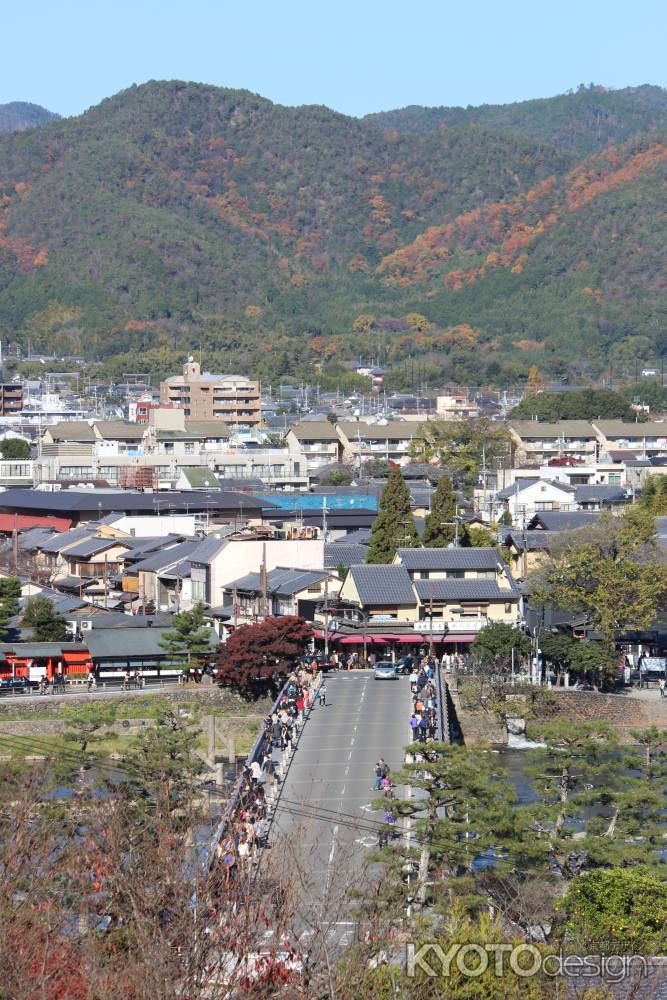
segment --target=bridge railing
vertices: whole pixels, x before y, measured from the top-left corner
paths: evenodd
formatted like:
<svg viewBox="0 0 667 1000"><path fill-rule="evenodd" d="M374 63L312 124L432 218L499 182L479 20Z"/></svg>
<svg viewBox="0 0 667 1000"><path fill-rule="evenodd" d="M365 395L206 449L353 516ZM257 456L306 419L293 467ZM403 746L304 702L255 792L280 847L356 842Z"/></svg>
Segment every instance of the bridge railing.
<svg viewBox="0 0 667 1000"><path fill-rule="evenodd" d="M449 716L447 683L442 677L440 661L436 658L435 676L437 725L437 737L440 742L451 743L451 728Z"/></svg>

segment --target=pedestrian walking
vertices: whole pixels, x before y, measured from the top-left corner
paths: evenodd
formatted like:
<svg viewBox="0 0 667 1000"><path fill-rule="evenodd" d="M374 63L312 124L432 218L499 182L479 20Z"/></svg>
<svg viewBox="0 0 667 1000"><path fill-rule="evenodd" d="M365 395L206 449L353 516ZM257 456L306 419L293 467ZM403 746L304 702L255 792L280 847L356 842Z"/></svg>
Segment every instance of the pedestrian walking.
<svg viewBox="0 0 667 1000"><path fill-rule="evenodd" d="M318 693L318 699L320 704L324 707L326 706L326 688L324 682L320 687Z"/></svg>
<svg viewBox="0 0 667 1000"><path fill-rule="evenodd" d="M382 779L389 776L389 769L383 758L379 758L374 767L375 779L372 790L378 791L382 789Z"/></svg>
<svg viewBox="0 0 667 1000"><path fill-rule="evenodd" d="M410 719L410 725L412 737L412 741L414 742L418 740L419 732L419 725L420 719L418 715L414 711Z"/></svg>
<svg viewBox="0 0 667 1000"><path fill-rule="evenodd" d="M667 695L666 689L667 685L665 678L661 678L659 681L660 698L665 698Z"/></svg>

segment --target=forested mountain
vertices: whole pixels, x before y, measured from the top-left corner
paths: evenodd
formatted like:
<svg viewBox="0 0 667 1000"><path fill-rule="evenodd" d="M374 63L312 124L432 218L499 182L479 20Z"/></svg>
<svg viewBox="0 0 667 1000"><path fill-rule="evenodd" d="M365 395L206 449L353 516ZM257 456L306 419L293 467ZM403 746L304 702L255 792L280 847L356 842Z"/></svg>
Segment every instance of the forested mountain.
<svg viewBox="0 0 667 1000"><path fill-rule="evenodd" d="M202 344L209 364L247 366L264 378L311 373L316 363L324 380L361 353L393 367L393 384L404 384L417 355L422 377L498 382L521 379L534 362L548 372L596 373L607 365L610 349L617 364L661 349L667 318L664 248L667 234L667 137L656 129L587 157L511 129L464 123L421 133L378 128L377 120L354 120L321 107L284 108L247 92L177 82L151 83L122 92L79 117L0 137L0 329L4 340L31 344L33 350L74 352L102 358L125 352L118 365L174 364L171 353Z"/></svg>
<svg viewBox="0 0 667 1000"><path fill-rule="evenodd" d="M484 105L476 107L425 107L415 106L369 115L365 119L385 129L396 128L403 132L422 133L457 126L478 126L489 129L511 130L564 149L584 154L600 150L610 143L622 143L638 133L667 128L667 90L652 85L613 90L593 85L586 87L582 85L577 91L551 98L537 99L505 105Z"/></svg>
<svg viewBox="0 0 667 1000"><path fill-rule="evenodd" d="M60 116L38 105L25 102L12 102L0 105L0 133L20 131L40 125L53 120L57 120Z"/></svg>

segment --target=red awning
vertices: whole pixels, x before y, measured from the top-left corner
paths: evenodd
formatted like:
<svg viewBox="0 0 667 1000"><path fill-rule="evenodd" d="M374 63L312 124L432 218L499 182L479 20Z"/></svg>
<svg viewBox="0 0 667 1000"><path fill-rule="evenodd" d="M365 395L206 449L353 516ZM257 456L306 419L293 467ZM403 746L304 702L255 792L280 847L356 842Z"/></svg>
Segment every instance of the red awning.
<svg viewBox="0 0 667 1000"><path fill-rule="evenodd" d="M0 533L11 533L15 530L19 530L36 527L50 527L57 531L67 531L71 526L72 522L71 518L63 517L30 515L22 514L0 513Z"/></svg>
<svg viewBox="0 0 667 1000"><path fill-rule="evenodd" d="M393 637L394 641L401 643L420 643L425 641L425 637L420 633L415 633L408 635L398 635Z"/></svg>
<svg viewBox="0 0 667 1000"><path fill-rule="evenodd" d="M365 640L367 644L391 641L393 637L382 634L367 634ZM362 645L364 642L364 637L361 635L347 635L339 640L341 644L357 644Z"/></svg>
<svg viewBox="0 0 667 1000"><path fill-rule="evenodd" d="M461 633L463 634L446 635L448 636L443 637L441 641L452 644L452 643L463 642L472 642L476 639L476 634L467 634Z"/></svg>

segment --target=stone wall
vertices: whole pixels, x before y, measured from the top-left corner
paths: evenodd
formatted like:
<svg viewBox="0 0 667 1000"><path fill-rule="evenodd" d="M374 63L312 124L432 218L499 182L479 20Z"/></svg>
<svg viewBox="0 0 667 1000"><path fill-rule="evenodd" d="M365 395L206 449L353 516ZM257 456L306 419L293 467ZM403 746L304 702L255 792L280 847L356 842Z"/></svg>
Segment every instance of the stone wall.
<svg viewBox="0 0 667 1000"><path fill-rule="evenodd" d="M667 728L667 700L659 698L656 691L631 693L605 694L594 692L578 692L559 689L554 689L549 700L548 712L543 714L543 719L564 719L574 722L605 722L625 736L631 729L652 727Z"/></svg>
<svg viewBox="0 0 667 1000"><path fill-rule="evenodd" d="M131 698L136 702L136 717L141 717L141 704L145 699L151 704L156 698L173 703L175 707L182 703L195 699L201 703L202 711L206 711L207 706L233 714L260 715L263 719L270 710L274 700L269 698L259 700L250 705L230 690L217 687L203 687L199 685L165 688L147 693L118 691L117 697L124 700ZM61 706L68 705L77 707L96 702L102 704L109 702L109 697L92 693L84 697L67 695L60 696L48 695L4 702L0 700L0 721L5 717L10 717L19 713L25 720L32 714L38 716L58 716Z"/></svg>

